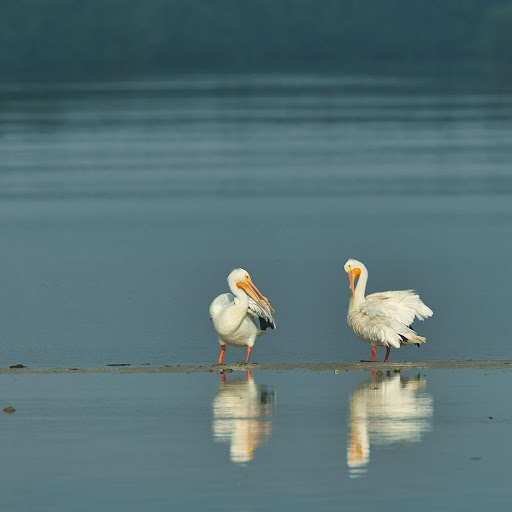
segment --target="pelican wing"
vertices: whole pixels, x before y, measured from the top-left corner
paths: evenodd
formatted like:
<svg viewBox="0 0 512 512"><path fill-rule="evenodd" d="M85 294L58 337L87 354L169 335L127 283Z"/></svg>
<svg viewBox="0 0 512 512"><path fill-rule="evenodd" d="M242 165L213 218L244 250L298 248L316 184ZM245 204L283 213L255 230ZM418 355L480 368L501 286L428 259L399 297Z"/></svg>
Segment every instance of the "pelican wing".
<svg viewBox="0 0 512 512"><path fill-rule="evenodd" d="M399 291L390 291L371 294L366 297L366 301L361 304L360 311L372 318L378 316L391 320L393 322L397 322L405 326L410 326L415 318L422 320L428 317L432 316L433 312L421 300L418 294L413 290L403 290Z"/></svg>
<svg viewBox="0 0 512 512"><path fill-rule="evenodd" d="M248 297L248 307L247 314L253 319L257 326L259 320L259 328L262 332L268 327L275 330L276 326L275 321L269 312L265 310L262 306L250 297ZM230 293L224 293L215 298L211 304L209 310L209 316L212 321L226 308L234 304L239 304L239 299Z"/></svg>
<svg viewBox="0 0 512 512"><path fill-rule="evenodd" d="M267 311L258 303L249 296L248 303L248 314L255 319L259 319L260 330L264 330L268 327L275 330L276 326L274 319L271 314Z"/></svg>
<svg viewBox="0 0 512 512"><path fill-rule="evenodd" d="M234 304L235 297L230 293L225 293L216 297L212 302L209 308L209 314L211 321L215 318L227 307Z"/></svg>

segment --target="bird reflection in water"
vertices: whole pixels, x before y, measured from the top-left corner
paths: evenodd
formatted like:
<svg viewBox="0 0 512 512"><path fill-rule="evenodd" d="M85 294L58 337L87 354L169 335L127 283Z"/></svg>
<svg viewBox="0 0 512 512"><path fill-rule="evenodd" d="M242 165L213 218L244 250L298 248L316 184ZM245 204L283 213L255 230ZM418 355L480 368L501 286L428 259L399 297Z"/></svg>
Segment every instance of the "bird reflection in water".
<svg viewBox="0 0 512 512"><path fill-rule="evenodd" d="M402 378L400 374L392 374L388 371L386 376L377 376L376 372L372 372L372 379L361 384L353 393L350 399L350 436L347 452L347 461L350 477L358 477L364 475L370 459L370 444L377 446L387 446L400 442L420 442L423 434L431 430L431 420L433 413L433 401L431 396L421 391L426 385L426 379L418 377L413 379Z"/></svg>
<svg viewBox="0 0 512 512"><path fill-rule="evenodd" d="M253 452L261 443L265 442L270 438L272 425L271 418L274 412L275 398L275 393L273 389L267 386L257 386L250 372L247 372L247 377L234 379L228 382L225 374L221 374L221 380L218 393L213 401L213 423L212 428L215 441L230 443L230 456L232 461L236 463L247 463L253 459Z"/></svg>

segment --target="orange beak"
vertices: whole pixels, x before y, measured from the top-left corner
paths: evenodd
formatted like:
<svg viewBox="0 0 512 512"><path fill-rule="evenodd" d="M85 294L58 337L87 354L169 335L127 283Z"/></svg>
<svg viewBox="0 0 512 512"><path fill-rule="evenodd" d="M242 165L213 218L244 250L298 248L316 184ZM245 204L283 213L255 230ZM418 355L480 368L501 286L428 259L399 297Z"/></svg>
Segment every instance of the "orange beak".
<svg viewBox="0 0 512 512"><path fill-rule="evenodd" d="M237 287L242 289L252 298L259 304L261 305L263 309L271 315L271 311L275 313L275 311L270 304L268 300L258 289L253 283L250 279L246 282L241 281L237 282Z"/></svg>
<svg viewBox="0 0 512 512"><path fill-rule="evenodd" d="M352 269L348 272L350 288L353 298L355 295L355 290L354 286L355 282L355 278L359 276L360 274L360 270L359 268L356 268Z"/></svg>

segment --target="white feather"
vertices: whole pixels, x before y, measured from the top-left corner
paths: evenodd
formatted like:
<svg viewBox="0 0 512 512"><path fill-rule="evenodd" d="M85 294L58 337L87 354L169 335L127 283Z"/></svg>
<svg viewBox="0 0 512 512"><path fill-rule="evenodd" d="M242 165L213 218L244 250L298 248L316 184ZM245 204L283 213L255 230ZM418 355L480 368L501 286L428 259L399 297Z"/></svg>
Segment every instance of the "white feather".
<svg viewBox="0 0 512 512"><path fill-rule="evenodd" d="M270 306L265 298L259 303L254 300L241 288L245 288L256 297L259 292L252 282L248 273L243 269L235 269L228 277L228 285L232 293L224 293L215 298L209 306L209 315L218 336L219 345L245 346L249 347L247 360L257 337L266 333L265 327L276 328L275 322L270 312ZM260 318L264 328L260 325ZM267 304L269 309L265 309Z"/></svg>
<svg viewBox="0 0 512 512"><path fill-rule="evenodd" d="M433 315L432 310L422 302L418 294L413 290L387 291L364 296L368 273L366 268L362 263L355 260L349 260L344 267L347 272L353 269L360 269L359 280L355 289L354 294L350 301L347 320L357 336L374 346L382 346L400 348L401 345L425 343L426 339L415 332L410 326L415 318L422 320Z"/></svg>

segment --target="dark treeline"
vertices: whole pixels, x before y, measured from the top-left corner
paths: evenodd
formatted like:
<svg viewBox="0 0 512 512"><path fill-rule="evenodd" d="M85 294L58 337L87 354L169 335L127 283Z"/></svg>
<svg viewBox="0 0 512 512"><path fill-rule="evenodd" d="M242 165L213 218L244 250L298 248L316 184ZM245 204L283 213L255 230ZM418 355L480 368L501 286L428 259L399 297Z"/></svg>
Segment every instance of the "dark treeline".
<svg viewBox="0 0 512 512"><path fill-rule="evenodd" d="M0 0L0 71L3 77L81 77L125 73L170 73L180 71L217 70L313 69L320 67L342 70L376 62L418 63L423 62L450 63L483 59L503 60L512 58L512 0L158 0Z"/></svg>

